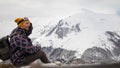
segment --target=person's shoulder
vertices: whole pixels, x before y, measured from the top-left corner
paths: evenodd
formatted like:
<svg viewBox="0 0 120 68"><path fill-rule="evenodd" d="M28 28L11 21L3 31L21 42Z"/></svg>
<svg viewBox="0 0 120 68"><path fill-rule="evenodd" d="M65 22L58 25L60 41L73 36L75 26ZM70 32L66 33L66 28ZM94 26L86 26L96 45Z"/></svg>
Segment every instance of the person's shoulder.
<svg viewBox="0 0 120 68"><path fill-rule="evenodd" d="M13 36L20 36L22 32L20 29L21 28L16 27L15 30L14 28L10 35Z"/></svg>
<svg viewBox="0 0 120 68"><path fill-rule="evenodd" d="M17 33L14 33L10 35L11 39L21 39L23 36L21 34Z"/></svg>
<svg viewBox="0 0 120 68"><path fill-rule="evenodd" d="M11 33L13 33L17 31L18 29L18 27L17 27L13 29Z"/></svg>

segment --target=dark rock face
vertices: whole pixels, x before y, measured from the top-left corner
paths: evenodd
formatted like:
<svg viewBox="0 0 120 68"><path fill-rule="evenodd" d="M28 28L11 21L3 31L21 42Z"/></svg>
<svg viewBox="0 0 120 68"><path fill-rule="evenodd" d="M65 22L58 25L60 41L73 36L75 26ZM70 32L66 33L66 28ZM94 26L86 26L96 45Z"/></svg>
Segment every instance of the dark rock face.
<svg viewBox="0 0 120 68"><path fill-rule="evenodd" d="M90 48L85 51L81 57L81 59L85 61L87 63L108 63L109 61L113 61L111 58L112 54L110 52L98 47L92 47L94 48Z"/></svg>
<svg viewBox="0 0 120 68"><path fill-rule="evenodd" d="M71 26L70 23L63 20L60 20L55 27L54 27L50 30L46 36L49 36L53 33L57 35L57 37L62 39L67 36L67 34L71 33L72 32L80 32L81 31L80 27L80 23L78 23L74 25Z"/></svg>
<svg viewBox="0 0 120 68"><path fill-rule="evenodd" d="M65 63L70 60L70 59L75 57L75 55L76 51L73 51L60 48L54 48L51 46L49 47L43 47L42 50L46 53L48 57L52 62L59 61L63 63Z"/></svg>
<svg viewBox="0 0 120 68"><path fill-rule="evenodd" d="M114 50L113 51L114 55L119 56L120 54L120 35L119 35L115 32L107 31L106 34L108 36L108 40L114 44L115 46Z"/></svg>
<svg viewBox="0 0 120 68"><path fill-rule="evenodd" d="M114 46L112 50L111 50L107 48L103 48L105 49L98 47L93 47L86 50L85 51L82 56L81 59L85 61L87 63L106 63L115 62L119 62L114 60L116 59L112 58L115 57L119 57L120 53L120 35L115 32L110 31L106 31L105 35L107 36L107 39L109 43L114 43L112 45ZM109 46L111 46L110 44Z"/></svg>

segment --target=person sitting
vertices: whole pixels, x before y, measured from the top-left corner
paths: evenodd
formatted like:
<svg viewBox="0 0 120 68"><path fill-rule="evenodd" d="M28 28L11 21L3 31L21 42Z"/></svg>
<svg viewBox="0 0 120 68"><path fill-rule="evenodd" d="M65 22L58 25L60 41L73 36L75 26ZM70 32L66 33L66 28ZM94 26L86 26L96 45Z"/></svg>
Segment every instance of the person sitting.
<svg viewBox="0 0 120 68"><path fill-rule="evenodd" d="M15 21L17 23L17 27L11 32L11 36L12 34L16 34L10 37L10 45L11 55L10 59L13 65L18 66L23 66L28 65L33 62L37 59L39 59L44 63L50 63L50 62L47 57L45 53L41 50L41 46L33 46L33 45L30 38L28 37L32 32L33 27L32 24L28 18L24 17L25 18L16 18Z"/></svg>

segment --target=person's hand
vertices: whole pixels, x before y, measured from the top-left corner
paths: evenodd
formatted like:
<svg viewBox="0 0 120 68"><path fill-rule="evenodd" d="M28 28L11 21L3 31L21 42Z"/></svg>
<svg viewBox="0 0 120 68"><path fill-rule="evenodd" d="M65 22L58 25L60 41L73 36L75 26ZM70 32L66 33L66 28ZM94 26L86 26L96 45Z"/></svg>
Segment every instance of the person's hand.
<svg viewBox="0 0 120 68"><path fill-rule="evenodd" d="M39 48L37 49L41 49L41 46L40 45L35 47Z"/></svg>

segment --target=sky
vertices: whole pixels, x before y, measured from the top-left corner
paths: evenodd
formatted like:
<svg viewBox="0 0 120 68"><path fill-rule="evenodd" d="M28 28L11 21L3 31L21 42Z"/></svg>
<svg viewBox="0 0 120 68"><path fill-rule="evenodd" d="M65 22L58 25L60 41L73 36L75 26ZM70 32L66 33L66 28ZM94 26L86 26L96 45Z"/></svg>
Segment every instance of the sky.
<svg viewBox="0 0 120 68"><path fill-rule="evenodd" d="M0 0L0 22L8 20L13 20L17 17L26 17L24 16L31 17L42 17L40 18L45 17L66 17L73 14L78 13L82 10L80 9L86 9L91 10L95 12L106 13L118 13L116 14L120 15L120 0Z"/></svg>
<svg viewBox="0 0 120 68"><path fill-rule="evenodd" d="M11 28L12 28L17 25L16 24L12 24L12 25L9 23L14 22L15 19L19 17L30 17L28 18L38 17L42 19L46 20L50 18L56 18L56 17L64 19L66 17L70 16L74 14L80 13L83 10L81 9L85 9L95 12L109 14L115 14L120 15L120 0L0 0L0 33L1 31L0 36L6 34L10 33Z"/></svg>

